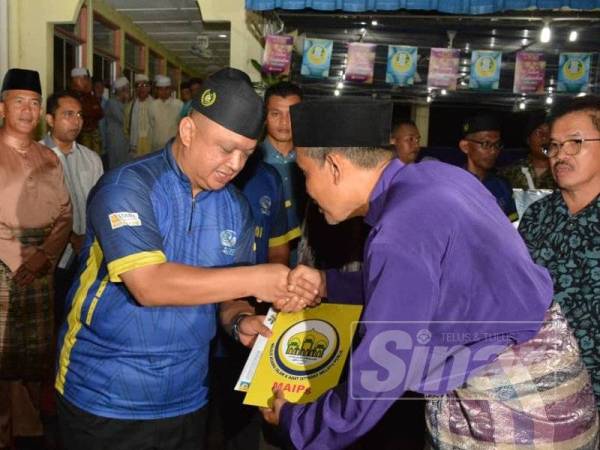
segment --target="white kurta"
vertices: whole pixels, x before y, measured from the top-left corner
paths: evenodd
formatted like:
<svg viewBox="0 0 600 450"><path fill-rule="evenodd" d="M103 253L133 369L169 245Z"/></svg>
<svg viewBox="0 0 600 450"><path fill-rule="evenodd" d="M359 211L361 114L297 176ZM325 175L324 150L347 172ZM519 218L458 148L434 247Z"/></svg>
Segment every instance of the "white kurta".
<svg viewBox="0 0 600 450"><path fill-rule="evenodd" d="M155 99L150 106L150 115L149 113L150 123L151 147L153 151L163 148L167 141L176 135L180 116L180 112L183 104L179 99L171 98L165 101L159 99Z"/></svg>

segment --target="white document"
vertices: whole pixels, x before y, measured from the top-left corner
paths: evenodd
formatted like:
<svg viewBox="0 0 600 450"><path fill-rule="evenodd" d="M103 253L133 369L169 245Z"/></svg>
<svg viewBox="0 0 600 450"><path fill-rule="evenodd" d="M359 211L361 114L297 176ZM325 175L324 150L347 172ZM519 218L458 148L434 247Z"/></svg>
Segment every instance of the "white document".
<svg viewBox="0 0 600 450"><path fill-rule="evenodd" d="M253 378L263 351L268 340L269 339L259 334L254 344L234 389L238 391L245 392L247 391ZM265 319L263 323L271 330L277 316L277 312L270 308L266 315Z"/></svg>

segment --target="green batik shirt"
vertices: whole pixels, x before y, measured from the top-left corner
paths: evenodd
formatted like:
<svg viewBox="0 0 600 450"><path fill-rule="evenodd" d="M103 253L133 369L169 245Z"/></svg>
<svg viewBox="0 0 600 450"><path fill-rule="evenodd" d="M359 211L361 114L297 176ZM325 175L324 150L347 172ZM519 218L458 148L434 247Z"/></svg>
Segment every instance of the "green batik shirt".
<svg viewBox="0 0 600 450"><path fill-rule="evenodd" d="M540 176L536 176L535 171L530 158L526 158L518 161L511 165L505 167L499 170L499 174L508 180L513 189L530 189L526 175L523 173L522 168L527 168L532 178L534 185L533 189L556 189L556 183L552 176L551 170L549 169Z"/></svg>
<svg viewBox="0 0 600 450"><path fill-rule="evenodd" d="M527 209L519 225L519 229L535 262L549 270L554 283L554 298L560 305L579 343L584 362L591 376L597 404L600 408L600 196L596 197L593 201L577 214L570 214L559 190L534 203Z"/></svg>

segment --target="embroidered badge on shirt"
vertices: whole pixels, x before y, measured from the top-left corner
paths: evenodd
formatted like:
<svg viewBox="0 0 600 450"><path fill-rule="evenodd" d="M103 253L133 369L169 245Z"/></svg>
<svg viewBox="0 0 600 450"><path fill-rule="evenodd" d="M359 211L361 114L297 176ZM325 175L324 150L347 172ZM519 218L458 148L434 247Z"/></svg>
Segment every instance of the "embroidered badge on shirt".
<svg viewBox="0 0 600 450"><path fill-rule="evenodd" d="M138 213L128 212L118 212L109 214L109 218L112 230L125 226L129 226L133 227L143 225L139 217Z"/></svg>
<svg viewBox="0 0 600 450"><path fill-rule="evenodd" d="M235 231L231 230L223 230L220 234L220 239L222 247L222 252L227 255L235 255L235 248L237 241L237 236Z"/></svg>

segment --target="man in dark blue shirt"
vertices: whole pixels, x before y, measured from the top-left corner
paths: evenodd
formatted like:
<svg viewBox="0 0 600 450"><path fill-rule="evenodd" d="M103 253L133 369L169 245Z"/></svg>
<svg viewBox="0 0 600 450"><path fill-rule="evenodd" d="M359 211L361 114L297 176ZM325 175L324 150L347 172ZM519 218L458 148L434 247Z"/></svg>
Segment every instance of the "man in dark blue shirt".
<svg viewBox="0 0 600 450"><path fill-rule="evenodd" d="M493 194L501 208L511 221L516 221L518 218L510 184L505 180L494 174L493 170L498 156L503 147L501 139L501 129L500 124L496 117L486 114L480 114L469 118L464 122L462 130L463 136L459 143L459 147L467 157L467 164L465 168L480 180L489 191Z"/></svg>

